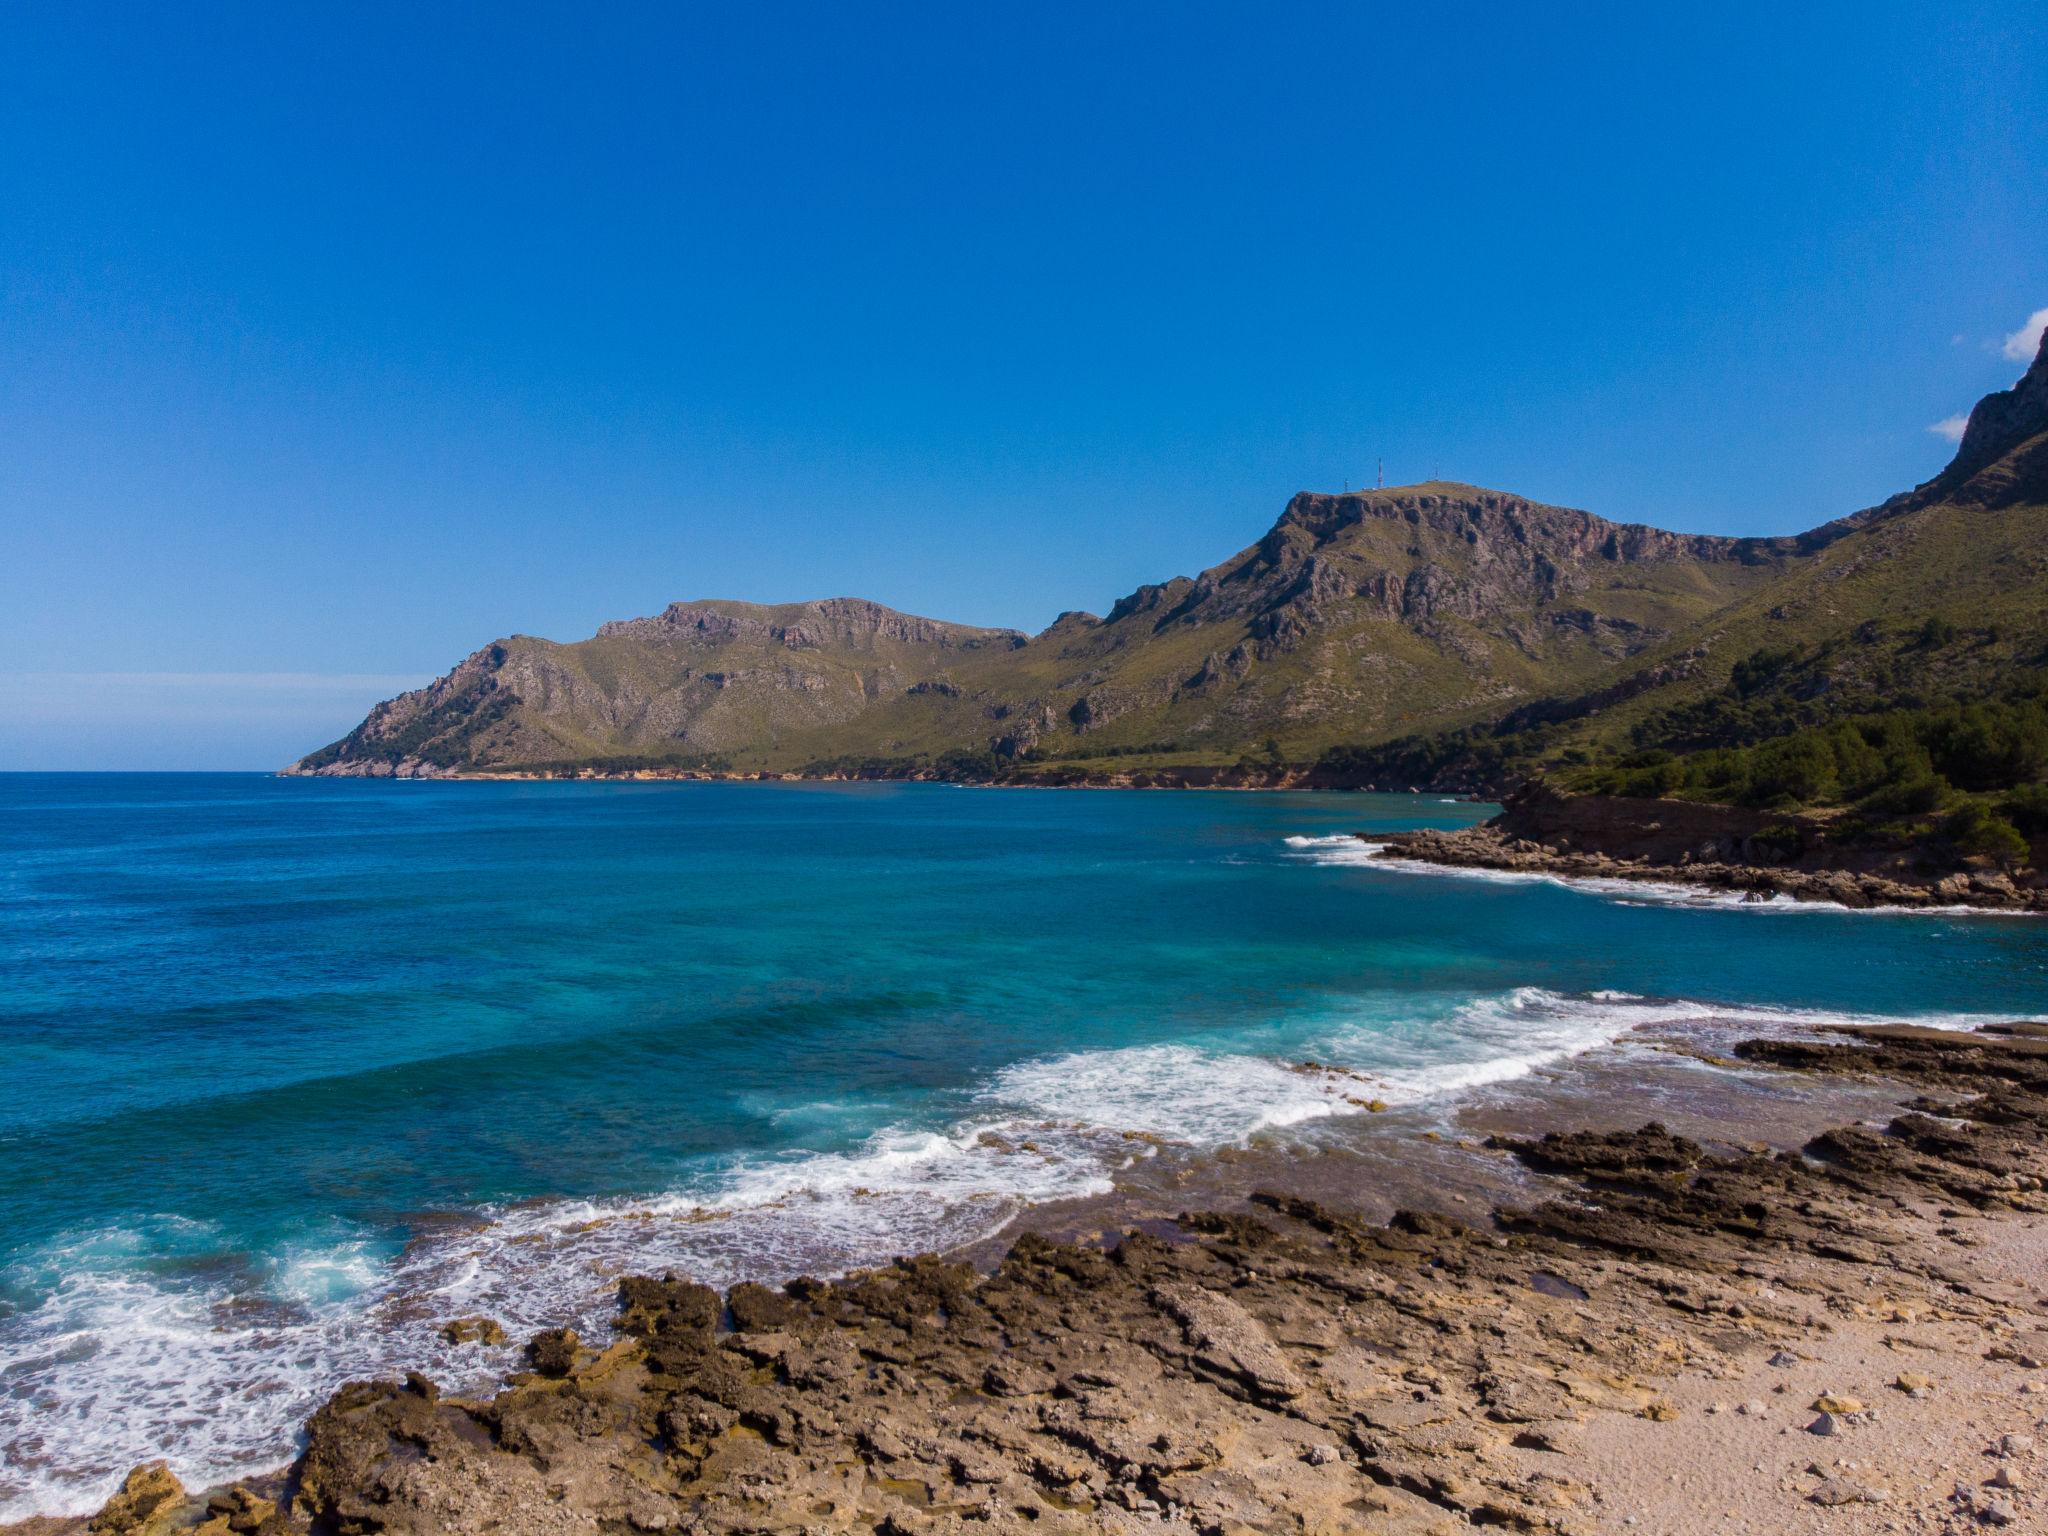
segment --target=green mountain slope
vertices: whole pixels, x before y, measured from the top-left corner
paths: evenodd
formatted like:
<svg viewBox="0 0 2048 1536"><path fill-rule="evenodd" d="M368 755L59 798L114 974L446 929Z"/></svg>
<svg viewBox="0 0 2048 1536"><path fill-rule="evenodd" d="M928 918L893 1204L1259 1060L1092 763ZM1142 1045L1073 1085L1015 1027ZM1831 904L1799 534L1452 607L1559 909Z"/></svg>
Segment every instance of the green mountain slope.
<svg viewBox="0 0 2048 1536"><path fill-rule="evenodd" d="M1934 480L1885 504L1793 538L1733 539L1671 533L1451 482L1345 495L1297 495L1264 538L1206 572L1139 589L1102 616L1069 612L1038 636L939 623L850 598L772 607L704 601L609 625L574 645L514 636L478 651L433 685L380 705L352 734L294 765L295 772L431 774L514 771L924 772L1023 777L1134 767L1169 772L1260 760L1315 764L1342 781L1481 780L1513 767L1610 758L1646 747L1729 744L1888 704L1973 696L2026 684L2048 657L2048 364L2040 358L2017 387L1981 401L1953 464Z"/></svg>
<svg viewBox="0 0 2048 1536"><path fill-rule="evenodd" d="M1404 745L1451 776L1516 777L1546 764L1604 762L1648 750L1684 751L1743 745L1860 714L2037 693L2048 676L2048 345L2018 386L1981 401L1953 463L1926 485L1800 537L1804 551L1766 584L1592 689L1530 703L1469 731ZM1360 755L1394 777L1416 765L1384 751Z"/></svg>

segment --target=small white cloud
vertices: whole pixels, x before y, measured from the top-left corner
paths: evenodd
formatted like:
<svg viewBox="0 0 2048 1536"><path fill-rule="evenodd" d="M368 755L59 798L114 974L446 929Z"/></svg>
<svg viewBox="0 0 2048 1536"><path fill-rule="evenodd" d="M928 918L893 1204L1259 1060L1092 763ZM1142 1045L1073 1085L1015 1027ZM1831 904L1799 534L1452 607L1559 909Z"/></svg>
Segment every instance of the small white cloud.
<svg viewBox="0 0 2048 1536"><path fill-rule="evenodd" d="M2034 311L2023 326L2006 337L2002 345L2002 355L2009 360L2022 363L2031 363L2039 350L2044 332L2048 330L2048 307Z"/></svg>
<svg viewBox="0 0 2048 1536"><path fill-rule="evenodd" d="M1953 443L1960 443L1965 433L1968 423L1968 416L1964 414L1956 414L1928 426L1928 431Z"/></svg>

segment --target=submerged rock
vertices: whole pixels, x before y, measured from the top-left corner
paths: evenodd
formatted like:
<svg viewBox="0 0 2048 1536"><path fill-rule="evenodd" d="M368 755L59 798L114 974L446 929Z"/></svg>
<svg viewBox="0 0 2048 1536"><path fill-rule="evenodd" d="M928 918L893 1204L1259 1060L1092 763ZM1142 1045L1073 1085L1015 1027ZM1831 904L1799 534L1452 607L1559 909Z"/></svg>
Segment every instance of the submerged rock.
<svg viewBox="0 0 2048 1536"><path fill-rule="evenodd" d="M443 1338L449 1343L458 1345L474 1343L486 1346L500 1346L506 1342L505 1329L495 1320L485 1316L472 1316L452 1320L441 1328Z"/></svg>

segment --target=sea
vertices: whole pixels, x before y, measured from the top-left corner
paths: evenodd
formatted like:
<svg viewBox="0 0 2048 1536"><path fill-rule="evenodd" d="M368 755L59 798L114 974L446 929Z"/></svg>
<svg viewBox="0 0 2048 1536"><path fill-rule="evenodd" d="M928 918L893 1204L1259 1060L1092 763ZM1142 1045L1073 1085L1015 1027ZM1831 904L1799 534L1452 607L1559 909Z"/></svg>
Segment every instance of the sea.
<svg viewBox="0 0 2048 1536"><path fill-rule="evenodd" d="M2025 917L1844 911L1635 885L1582 886L1373 862L1358 835L1479 820L1491 808L1428 795L1022 790L924 784L399 782L234 775L11 775L0 787L0 1518L92 1510L134 1463L162 1455L194 1487L282 1465L304 1416L343 1380L419 1367L446 1384L480 1386L516 1366L520 1338L564 1321L600 1338L620 1273L672 1271L717 1284L815 1275L985 1240L1030 1206L1101 1196L1142 1159L1363 1132L1369 1099L1427 1116L1688 1019L1756 1032L1880 1018L1948 1025L2048 1013L2048 922ZM500 1320L512 1346L449 1345L442 1325L469 1314Z"/></svg>

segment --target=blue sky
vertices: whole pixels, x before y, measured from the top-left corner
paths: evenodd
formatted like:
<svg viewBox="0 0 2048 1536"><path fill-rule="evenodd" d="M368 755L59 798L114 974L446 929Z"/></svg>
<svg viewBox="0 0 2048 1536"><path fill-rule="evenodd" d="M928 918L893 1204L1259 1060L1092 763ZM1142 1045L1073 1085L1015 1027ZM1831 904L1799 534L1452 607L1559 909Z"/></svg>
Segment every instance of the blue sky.
<svg viewBox="0 0 2048 1536"><path fill-rule="evenodd" d="M269 767L341 732L375 699L508 632L571 638L677 598L860 595L944 618L1027 627L1221 558L1259 536L1294 490L1447 476L1682 529L1759 533L1807 527L1927 477L1949 449L1929 428L2017 374L2003 342L2048 303L2048 34L2029 6L1583 7L1151 6L149 7L19 3L0 10L0 767Z"/></svg>

